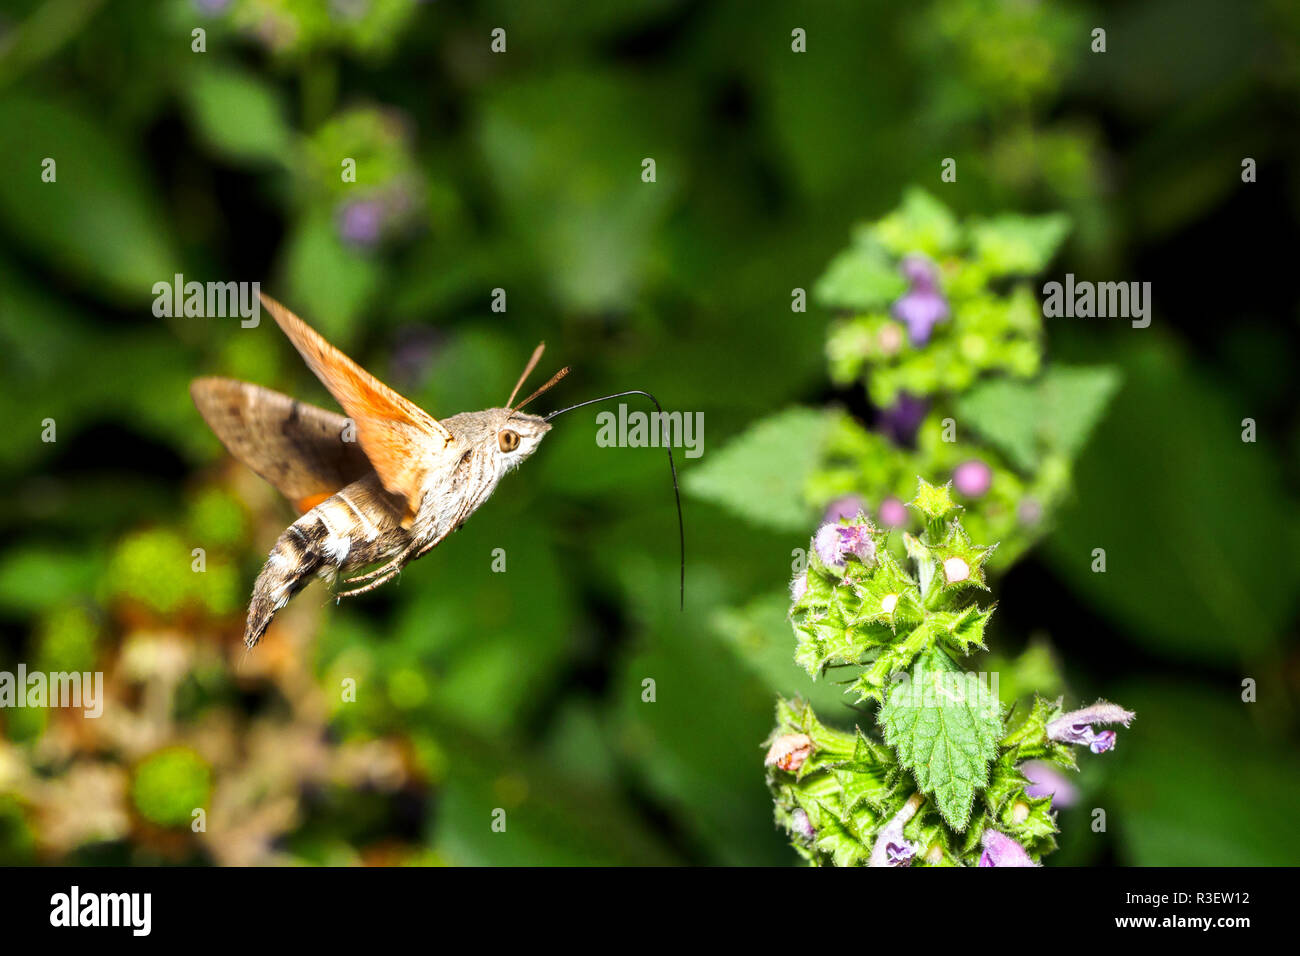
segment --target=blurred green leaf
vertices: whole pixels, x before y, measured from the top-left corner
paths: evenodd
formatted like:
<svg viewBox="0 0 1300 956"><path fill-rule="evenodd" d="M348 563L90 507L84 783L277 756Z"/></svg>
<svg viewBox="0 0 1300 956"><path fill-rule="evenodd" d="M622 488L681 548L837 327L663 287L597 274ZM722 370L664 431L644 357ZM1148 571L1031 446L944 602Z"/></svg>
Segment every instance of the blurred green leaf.
<svg viewBox="0 0 1300 956"><path fill-rule="evenodd" d="M284 297L274 296L310 323L332 342L345 345L352 337L364 309L372 300L382 285L384 272L379 260L366 252L352 248L342 241L327 210L319 210L302 217L286 244L284 268L288 289Z"/></svg>
<svg viewBox="0 0 1300 956"><path fill-rule="evenodd" d="M688 169L684 167L662 112L651 107L643 89L618 77L588 72L569 72L498 88L483 105L479 140L504 209L518 235L527 237L541 267L563 304L586 311L627 308L640 290L657 249L658 228L686 184ZM642 181L643 159L656 162L656 181Z"/></svg>
<svg viewBox="0 0 1300 956"><path fill-rule="evenodd" d="M877 244L858 242L835 257L814 286L814 295L819 304L826 308L859 310L884 309L906 291L907 284L897 266Z"/></svg>
<svg viewBox="0 0 1300 956"><path fill-rule="evenodd" d="M1146 644L1181 660L1236 662L1275 647L1296 604L1294 563L1261 556L1261 541L1278 554L1294 554L1299 547L1300 517L1280 475L1277 455L1266 434L1255 444L1241 441L1243 409L1234 394L1201 374L1174 343L1161 336L1142 334L1143 342L1120 353L1125 384L1077 465L1075 502L1061 510L1057 531L1049 540L1049 557L1067 582L1104 617ZM1106 573L1091 572L1096 547L1106 550Z"/></svg>
<svg viewBox="0 0 1300 956"><path fill-rule="evenodd" d="M804 502L803 493L805 481L818 463L823 443L835 418L835 413L794 407L757 423L722 449L714 452L688 475L684 483L688 492L700 498L714 502L757 524L779 530L810 531L816 517Z"/></svg>
<svg viewBox="0 0 1300 956"><path fill-rule="evenodd" d="M1047 266L1070 230L1070 218L1060 214L1037 217L1007 215L975 222L971 227L971 239L977 259L995 275L1036 275Z"/></svg>
<svg viewBox="0 0 1300 956"><path fill-rule="evenodd" d="M88 596L92 593L94 584L103 570L103 560L93 555L68 549L37 545L10 549L0 556L0 610L12 613L30 614L44 608L60 606L80 595Z"/></svg>
<svg viewBox="0 0 1300 956"><path fill-rule="evenodd" d="M1118 831L1122 862L1143 866L1289 866L1300 858L1300 830L1294 826L1294 808L1300 804L1300 765L1294 749L1270 738L1254 713L1262 704L1241 702L1239 686L1130 682L1115 690L1115 696L1138 713L1132 727L1122 734L1109 774L1113 805L1108 808L1109 825Z"/></svg>
<svg viewBox="0 0 1300 956"><path fill-rule="evenodd" d="M226 64L218 63L196 68L188 73L189 81L185 94L192 121L217 153L238 160L289 162L292 135L278 91L257 75Z"/></svg>
<svg viewBox="0 0 1300 956"><path fill-rule="evenodd" d="M833 673L816 681L793 661L794 638L788 617L791 600L784 591L754 599L740 609L725 608L713 616L713 627L750 670L761 679L772 693L785 698L801 697L812 705L814 709L829 718L839 715L846 719L851 716L850 699L845 696L845 687Z"/></svg>
<svg viewBox="0 0 1300 956"><path fill-rule="evenodd" d="M155 753L142 762L136 769L132 786L132 798L136 807L144 818L162 826L175 827L187 826L191 821L193 809L207 808L210 793L211 773L207 763L194 751L185 747L171 747Z"/></svg>
<svg viewBox="0 0 1300 956"><path fill-rule="evenodd" d="M0 177L7 185L0 193L0 223L13 239L107 297L136 304L149 300L153 283L171 278L178 266L164 213L137 158L122 139L73 106L57 100L12 92L0 96ZM45 159L55 160L56 181L42 182Z"/></svg>
<svg viewBox="0 0 1300 956"><path fill-rule="evenodd" d="M1119 385L1119 376L1114 369L1102 367L1089 368L1054 365L1038 381L1027 383L1004 379L997 379L982 383L958 399L957 408L960 417L1025 471L1035 471L1045 454L1058 454L1070 459L1078 454Z"/></svg>

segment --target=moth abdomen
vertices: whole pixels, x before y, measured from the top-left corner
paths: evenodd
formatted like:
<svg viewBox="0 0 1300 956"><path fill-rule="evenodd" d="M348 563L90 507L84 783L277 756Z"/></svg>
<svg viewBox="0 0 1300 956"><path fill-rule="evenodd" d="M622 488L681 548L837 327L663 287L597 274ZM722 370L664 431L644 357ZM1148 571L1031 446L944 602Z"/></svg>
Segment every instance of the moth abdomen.
<svg viewBox="0 0 1300 956"><path fill-rule="evenodd" d="M406 550L410 536L398 523L401 505L383 492L373 475L352 484L313 507L285 530L277 541L255 583L246 626L245 643L250 648L261 639L277 611L309 583L310 575L317 574L331 581L340 573L386 560Z"/></svg>
<svg viewBox="0 0 1300 956"><path fill-rule="evenodd" d="M324 535L312 532L318 529L323 530L318 523L304 530L297 521L281 535L272 549L255 583L249 609L244 640L247 647L254 647L265 633L277 611L308 583L310 576L321 568L325 560L319 544Z"/></svg>

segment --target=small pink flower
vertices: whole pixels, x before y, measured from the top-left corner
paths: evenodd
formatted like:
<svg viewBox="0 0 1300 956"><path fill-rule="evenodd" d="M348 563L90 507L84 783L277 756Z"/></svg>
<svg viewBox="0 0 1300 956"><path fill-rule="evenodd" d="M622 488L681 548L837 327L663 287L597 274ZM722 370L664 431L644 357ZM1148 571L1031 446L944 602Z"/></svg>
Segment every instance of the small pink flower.
<svg viewBox="0 0 1300 956"><path fill-rule="evenodd" d="M978 867L1034 867L1038 866L1019 843L1013 839L995 830L989 829L983 833L982 839L983 851L978 863Z"/></svg>
<svg viewBox="0 0 1300 956"><path fill-rule="evenodd" d="M1043 761L1029 761L1020 767L1021 772L1030 780L1030 785L1025 788L1025 794L1030 798L1053 797L1053 806L1061 808L1068 807L1076 803L1078 798L1078 789L1055 766Z"/></svg>
<svg viewBox="0 0 1300 956"><path fill-rule="evenodd" d="M791 597L794 602L800 601L806 593L807 589L807 575L805 571L804 573L798 575L791 581L790 588Z"/></svg>
<svg viewBox="0 0 1300 956"><path fill-rule="evenodd" d="M891 528L901 528L906 526L908 522L908 515L905 504L897 498L892 496L883 500L878 509L878 516L881 523Z"/></svg>
<svg viewBox="0 0 1300 956"><path fill-rule="evenodd" d="M866 505L862 498L855 494L848 494L835 499L827 507L823 519L824 523L836 524L842 519L853 519L866 514Z"/></svg>
<svg viewBox="0 0 1300 956"><path fill-rule="evenodd" d="M961 494L967 497L976 498L983 496L990 489L993 475L989 466L980 460L969 460L958 465L954 471L952 477L954 488Z"/></svg>

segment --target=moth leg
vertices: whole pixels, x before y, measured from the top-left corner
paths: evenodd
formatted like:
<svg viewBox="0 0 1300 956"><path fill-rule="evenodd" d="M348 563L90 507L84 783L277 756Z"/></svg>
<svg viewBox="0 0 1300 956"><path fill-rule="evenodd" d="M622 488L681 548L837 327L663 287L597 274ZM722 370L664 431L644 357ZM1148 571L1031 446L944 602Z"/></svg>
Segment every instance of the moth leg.
<svg viewBox="0 0 1300 956"><path fill-rule="evenodd" d="M377 588L401 573L402 567L398 565L393 567L384 574L359 587L336 593L336 598L351 597L361 595Z"/></svg>
<svg viewBox="0 0 1300 956"><path fill-rule="evenodd" d="M399 566L399 562L405 557L404 553L394 558L388 562L364 574L353 576L346 579L344 583L350 585L371 580L380 576L386 574L394 568Z"/></svg>

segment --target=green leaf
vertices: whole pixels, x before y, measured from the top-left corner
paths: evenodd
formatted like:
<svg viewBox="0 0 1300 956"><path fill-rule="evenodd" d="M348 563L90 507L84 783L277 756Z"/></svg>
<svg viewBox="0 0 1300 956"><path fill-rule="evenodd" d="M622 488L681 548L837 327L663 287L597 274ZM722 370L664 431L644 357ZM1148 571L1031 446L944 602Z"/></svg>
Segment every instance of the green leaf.
<svg viewBox="0 0 1300 956"><path fill-rule="evenodd" d="M967 826L975 793L989 782L988 765L995 755L1002 727L1000 703L976 675L962 674L942 651L931 651L917 660L908 680L892 691L877 716L888 744L896 749L900 763L911 771L920 790L933 796L946 822L959 832Z"/></svg>
<svg viewBox="0 0 1300 956"><path fill-rule="evenodd" d="M787 697L799 694L824 710L841 707L846 703L841 688L825 681L814 681L792 661L790 653L790 629L786 617L789 604L788 595L782 591L755 599L739 609L727 608L719 610L712 618L712 626L748 667L774 692Z"/></svg>
<svg viewBox="0 0 1300 956"><path fill-rule="evenodd" d="M382 271L378 262L361 251L350 248L340 238L329 215L323 211L304 217L287 243L286 264L290 301L298 312L331 341L345 344L360 313L382 284Z"/></svg>
<svg viewBox="0 0 1300 956"><path fill-rule="evenodd" d="M885 308L905 292L907 284L898 267L877 244L858 244L836 256L813 287L814 298L824 308L862 311Z"/></svg>
<svg viewBox="0 0 1300 956"><path fill-rule="evenodd" d="M1177 661L1233 662L1271 655L1289 631L1296 604L1295 555L1300 548L1300 518L1284 465L1284 435L1262 429L1257 443L1242 442L1242 422L1257 402L1220 379L1197 370L1183 350L1161 337L1142 334L1145 344L1131 346L1123 355L1125 387L1077 465L1076 497L1060 516L1047 548L1059 575L1100 614L1132 639ZM1092 571L1094 548L1106 549L1107 572Z"/></svg>
<svg viewBox="0 0 1300 956"><path fill-rule="evenodd" d="M921 253L936 259L952 251L957 245L961 236L961 229L955 217L945 205L923 190L913 187L905 193L900 208L886 216L870 230L870 234L890 252L897 256L915 253Z"/></svg>
<svg viewBox="0 0 1300 956"><path fill-rule="evenodd" d="M139 303L150 299L153 283L171 278L178 267L166 219L136 155L96 120L57 100L13 94L0 97L0 182L0 223L29 253L123 301ZM46 158L54 160L55 182L41 181Z"/></svg>
<svg viewBox="0 0 1300 956"><path fill-rule="evenodd" d="M1064 214L1035 217L1005 215L977 222L971 226L970 238L978 259L993 275L1034 275L1045 268L1070 230L1070 220Z"/></svg>
<svg viewBox="0 0 1300 956"><path fill-rule="evenodd" d="M802 408L792 408L757 423L690 472L684 480L686 490L697 497L712 501L757 524L784 531L807 531L815 521L815 515L804 502L803 490L806 479L818 463L823 442L836 417L832 413Z"/></svg>
<svg viewBox="0 0 1300 956"><path fill-rule="evenodd" d="M291 132L285 117L284 107L274 88L255 75L226 65L214 65L196 70L186 91L187 101L193 122L203 136L218 152L235 159L285 161L291 144Z"/></svg>
<svg viewBox="0 0 1300 956"><path fill-rule="evenodd" d="M1257 710L1269 706L1264 703L1245 704L1221 682L1199 684L1187 679L1154 681L1149 678L1106 689L1138 711L1141 730L1122 735L1118 745L1106 765L1109 784L1101 806L1114 805L1119 863L1140 866L1290 866L1300 857L1300 829L1295 824L1295 808L1300 805L1300 760L1288 734L1272 729ZM1270 678L1271 687L1281 683Z"/></svg>
<svg viewBox="0 0 1300 956"><path fill-rule="evenodd" d="M1027 383L998 378L981 384L959 399L957 403L958 418L977 431L1023 470L1034 471L1045 454L1056 453L1071 459L1078 454L1119 385L1119 375L1114 369L1103 367L1069 367L1055 366L1036 382Z"/></svg>

